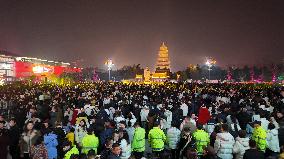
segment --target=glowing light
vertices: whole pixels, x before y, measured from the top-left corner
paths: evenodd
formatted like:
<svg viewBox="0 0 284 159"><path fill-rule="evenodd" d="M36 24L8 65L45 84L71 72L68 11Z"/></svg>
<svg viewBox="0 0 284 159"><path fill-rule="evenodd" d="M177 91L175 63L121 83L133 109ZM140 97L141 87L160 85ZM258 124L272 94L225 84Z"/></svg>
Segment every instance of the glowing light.
<svg viewBox="0 0 284 159"><path fill-rule="evenodd" d="M42 66L35 66L32 68L33 72L37 74L50 72L52 70L50 68Z"/></svg>

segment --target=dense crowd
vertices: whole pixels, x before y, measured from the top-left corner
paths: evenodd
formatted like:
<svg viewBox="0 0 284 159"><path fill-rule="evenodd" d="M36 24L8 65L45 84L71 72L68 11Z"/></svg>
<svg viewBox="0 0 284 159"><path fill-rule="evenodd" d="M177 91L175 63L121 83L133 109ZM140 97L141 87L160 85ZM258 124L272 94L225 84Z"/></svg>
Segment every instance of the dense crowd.
<svg viewBox="0 0 284 159"><path fill-rule="evenodd" d="M176 159L180 158L197 159L246 159L279 158L284 159L284 90L281 86L265 84L261 85L255 84L208 84L186 83L140 84L106 83L101 82L97 83L84 83L68 85L40 84L28 84L16 83L0 86L0 158L27 159L92 159L99 158L104 159L153 158Z"/></svg>

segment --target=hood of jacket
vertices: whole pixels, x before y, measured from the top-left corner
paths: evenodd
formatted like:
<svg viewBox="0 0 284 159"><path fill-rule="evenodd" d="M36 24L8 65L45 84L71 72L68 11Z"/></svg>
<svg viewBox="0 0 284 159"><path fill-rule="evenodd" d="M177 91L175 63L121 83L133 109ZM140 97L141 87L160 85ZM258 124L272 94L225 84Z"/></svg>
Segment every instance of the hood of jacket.
<svg viewBox="0 0 284 159"><path fill-rule="evenodd" d="M277 129L273 129L268 132L271 133L273 135L278 135L278 130Z"/></svg>
<svg viewBox="0 0 284 159"><path fill-rule="evenodd" d="M243 146L245 147L249 147L249 138L243 138L237 137L236 140L237 141Z"/></svg>

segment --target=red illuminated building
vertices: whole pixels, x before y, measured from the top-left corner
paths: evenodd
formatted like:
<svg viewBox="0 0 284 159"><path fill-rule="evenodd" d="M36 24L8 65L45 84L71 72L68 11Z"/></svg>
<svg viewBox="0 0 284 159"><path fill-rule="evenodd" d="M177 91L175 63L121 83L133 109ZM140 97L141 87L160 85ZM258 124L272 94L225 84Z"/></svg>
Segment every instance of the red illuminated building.
<svg viewBox="0 0 284 159"><path fill-rule="evenodd" d="M37 78L43 78L47 77L47 78L52 75L59 76L64 73L70 73L81 72L81 68L71 67L69 63L45 60L36 58L24 57L15 56L14 54L9 53L5 51L0 51L0 79L8 81L23 79L33 76Z"/></svg>

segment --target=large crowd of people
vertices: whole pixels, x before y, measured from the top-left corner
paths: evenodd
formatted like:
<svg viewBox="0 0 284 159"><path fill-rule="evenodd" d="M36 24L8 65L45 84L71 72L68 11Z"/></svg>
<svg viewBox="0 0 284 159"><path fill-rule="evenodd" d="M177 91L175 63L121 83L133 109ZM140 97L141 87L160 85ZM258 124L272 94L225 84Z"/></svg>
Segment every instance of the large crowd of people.
<svg viewBox="0 0 284 159"><path fill-rule="evenodd" d="M209 84L187 83L133 84L97 82L99 83L83 83L68 85L42 84L32 84L14 83L0 86L0 158L25 159L138 159L144 158L183 159L241 159L284 158L284 90L280 85L264 84Z"/></svg>

